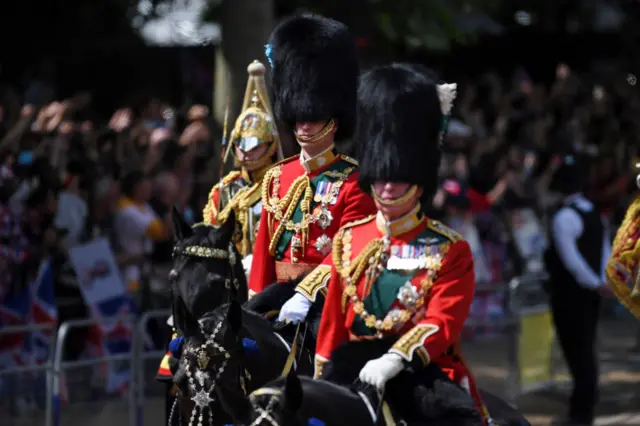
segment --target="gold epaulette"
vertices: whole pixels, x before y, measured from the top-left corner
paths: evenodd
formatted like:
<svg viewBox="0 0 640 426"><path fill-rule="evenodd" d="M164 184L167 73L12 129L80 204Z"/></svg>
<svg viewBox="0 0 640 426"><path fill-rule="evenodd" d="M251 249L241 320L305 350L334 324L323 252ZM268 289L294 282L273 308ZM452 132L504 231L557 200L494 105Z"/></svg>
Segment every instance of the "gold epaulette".
<svg viewBox="0 0 640 426"><path fill-rule="evenodd" d="M353 158L343 154L340 154L340 158L344 161L345 161L356 167L359 167L359 162Z"/></svg>
<svg viewBox="0 0 640 426"><path fill-rule="evenodd" d="M441 235L447 239L452 243L464 240L464 237L459 233L455 231L449 227L440 222L436 220L428 220L428 228L432 231L440 235Z"/></svg>
<svg viewBox="0 0 640 426"><path fill-rule="evenodd" d="M225 176L222 180L222 184L225 185L234 181L239 177L242 175L241 171L232 171ZM218 184L214 185L218 187Z"/></svg>
<svg viewBox="0 0 640 426"><path fill-rule="evenodd" d="M340 230L346 229L348 228L352 228L356 226L370 222L374 219L375 219L376 215L371 215L364 218L349 222L342 226Z"/></svg>
<svg viewBox="0 0 640 426"><path fill-rule="evenodd" d="M214 184L209 193L207 203L204 208L202 212L203 219L203 223L207 225L212 225L211 216L217 216L218 213L217 208L213 200L213 196L215 192L219 188L220 182ZM225 176L221 180L223 185L226 185L238 179L241 175L241 171L232 171ZM221 195L220 193L218 197L220 199Z"/></svg>

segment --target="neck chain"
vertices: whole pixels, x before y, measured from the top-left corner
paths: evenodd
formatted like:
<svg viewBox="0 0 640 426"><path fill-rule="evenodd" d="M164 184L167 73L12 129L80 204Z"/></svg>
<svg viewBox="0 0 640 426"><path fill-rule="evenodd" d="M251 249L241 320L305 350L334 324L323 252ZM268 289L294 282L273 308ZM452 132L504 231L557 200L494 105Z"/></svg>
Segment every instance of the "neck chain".
<svg viewBox="0 0 640 426"><path fill-rule="evenodd" d="M217 381L223 373L230 358L229 352L214 340L221 328L223 322L219 322L211 335L208 336L207 340L196 349L189 350L191 353L196 355L196 371L192 374L192 365L188 358L186 358L187 368L186 374L188 379L190 393L194 394L190 399L195 403L188 426L204 426L204 410L207 409L208 425L213 426L213 411L210 404L216 400L210 396L214 393ZM211 358L206 350L212 346L219 354L224 355L224 359L219 369L216 371L215 376L211 381L211 385L208 390L205 387L206 379L210 379L210 375L206 370L210 364ZM206 336L206 335L201 324L201 333Z"/></svg>

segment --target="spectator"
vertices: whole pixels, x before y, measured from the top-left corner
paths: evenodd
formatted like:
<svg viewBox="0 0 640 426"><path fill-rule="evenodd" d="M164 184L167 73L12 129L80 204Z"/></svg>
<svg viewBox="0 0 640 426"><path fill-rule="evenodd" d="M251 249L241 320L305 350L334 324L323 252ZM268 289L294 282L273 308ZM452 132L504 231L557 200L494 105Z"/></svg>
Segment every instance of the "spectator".
<svg viewBox="0 0 640 426"><path fill-rule="evenodd" d="M81 189L81 181L83 172L81 164L74 163L69 165L65 180L64 187L59 196L57 213L55 220L55 225L58 230L64 230L66 235L64 238L65 245L70 248L80 243L84 233L88 216L88 207Z"/></svg>
<svg viewBox="0 0 640 426"><path fill-rule="evenodd" d="M123 274L130 291L135 292L139 287L144 274L148 269L147 256L153 252L153 242L162 241L168 238L171 227L171 215L167 214L164 219L158 218L149 204L151 196L151 181L139 171L133 171L124 177L122 183L122 196L119 202L114 225L117 243L120 250L127 258L123 260L125 264Z"/></svg>

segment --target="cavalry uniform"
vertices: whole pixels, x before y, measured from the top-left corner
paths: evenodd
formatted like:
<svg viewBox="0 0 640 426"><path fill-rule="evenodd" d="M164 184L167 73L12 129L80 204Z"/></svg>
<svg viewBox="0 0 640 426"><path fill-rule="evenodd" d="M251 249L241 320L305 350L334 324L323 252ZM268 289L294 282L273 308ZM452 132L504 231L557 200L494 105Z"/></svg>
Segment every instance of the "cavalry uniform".
<svg viewBox="0 0 640 426"><path fill-rule="evenodd" d="M430 71L416 65L393 64L373 69L361 76L358 101L360 116L354 139L361 157L359 185L373 196L378 211L376 215L348 224L341 228L334 239L332 252L333 262L316 345L316 375L321 376L324 365L338 346L349 341L376 339L392 340L393 344L387 352L368 361L360 371L359 380L382 389L386 383L410 366L421 384L425 366L434 362L450 379L470 393L468 404L479 408L478 424L488 424L489 418L472 376L460 353L460 335L472 304L475 284L473 259L469 245L459 234L439 222L425 217L422 206L429 206L437 188L443 131L455 94L455 85L436 85ZM343 380L328 374L327 380ZM415 390L407 389L407 395L413 395ZM405 398L402 394L388 397Z"/></svg>
<svg viewBox="0 0 640 426"><path fill-rule="evenodd" d="M231 172L211 189L208 202L203 211L203 224L218 226L226 222L233 211L236 218L236 231L233 238L239 253L246 259L252 252L261 211L261 196L262 180L266 172L273 164L273 157L281 158L280 145L276 127L272 119L273 113L264 82L265 66L256 60L247 67L249 76L241 114L236 121L230 137L230 143L224 157L237 149L247 153L267 144L264 154L254 161L239 160L236 156L235 165L240 169ZM171 356L170 350L163 359L157 373L157 380L165 382L172 380L172 375L169 363ZM168 322L173 329L173 317ZM173 340L178 337L174 333Z"/></svg>
<svg viewBox="0 0 640 426"><path fill-rule="evenodd" d="M618 298L639 320L640 318L640 206L640 197L637 197L629 207L613 242L612 254L607 263L606 268L607 281ZM640 174L638 181L640 187Z"/></svg>
<svg viewBox="0 0 640 426"><path fill-rule="evenodd" d="M282 161L268 171L263 180L262 189L262 210L249 281L250 297L260 292L275 282L287 282L313 271L331 251L332 239L339 228L348 222L365 217L375 211L373 200L358 187L357 161L338 153L337 145L331 145L313 158L305 158L304 153ZM271 79L276 117L294 132L297 123L327 123L315 136L303 137L296 134L296 139L306 147L318 142L324 145L331 134L336 144L351 137L355 121L357 81L359 73L355 45L346 27L337 21L314 15L302 15L285 20L276 27L269 38L266 53L272 66ZM317 285L329 272L325 265L305 283L305 288L317 290Z"/></svg>
<svg viewBox="0 0 640 426"><path fill-rule="evenodd" d="M225 222L233 211L237 220L236 231L233 238L239 252L243 257L252 253L262 208L261 197L262 180L270 165L266 165L258 171L251 173L245 170L233 171L226 175L219 184L214 185L209 195L209 200L203 211L203 222L208 225L219 225ZM222 185L222 191L219 190Z"/></svg>
<svg viewBox="0 0 640 426"><path fill-rule="evenodd" d="M235 215L237 223L234 239L238 250L243 257L252 253L261 213L261 197L262 179L273 164L273 159L278 150L278 157L282 159L276 125L272 119L273 113L265 87L264 78L265 68L260 62L255 61L248 66L249 78L242 112L236 122L230 138L231 143L225 156L236 149L246 152L256 149L262 145L269 145L263 156L253 161L235 159L235 165L241 169L231 172L213 186L209 195L209 200L203 211L203 222L208 225L220 225L226 221L232 211Z"/></svg>

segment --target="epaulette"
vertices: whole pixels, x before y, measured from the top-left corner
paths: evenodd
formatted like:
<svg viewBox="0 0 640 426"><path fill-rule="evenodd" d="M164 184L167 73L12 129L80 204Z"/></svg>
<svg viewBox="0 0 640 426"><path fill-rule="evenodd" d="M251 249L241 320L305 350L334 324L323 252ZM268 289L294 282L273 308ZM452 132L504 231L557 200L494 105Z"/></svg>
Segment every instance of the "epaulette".
<svg viewBox="0 0 640 426"><path fill-rule="evenodd" d="M428 224L428 228L434 232L441 235L447 239L452 243L464 240L464 237L459 233L455 231L449 227L440 222L436 220L429 220Z"/></svg>
<svg viewBox="0 0 640 426"><path fill-rule="evenodd" d="M340 154L340 158L344 161L347 162L356 167L359 167L359 162L353 158L343 154Z"/></svg>
<svg viewBox="0 0 640 426"><path fill-rule="evenodd" d="M223 185L226 185L238 179L242 174L240 171L234 170L229 173L225 176L223 177L222 182Z"/></svg>
<svg viewBox="0 0 640 426"><path fill-rule="evenodd" d="M375 219L376 215L370 215L370 216L350 222L347 223L341 227L341 230L346 229L352 228L356 226L370 222L374 219Z"/></svg>

